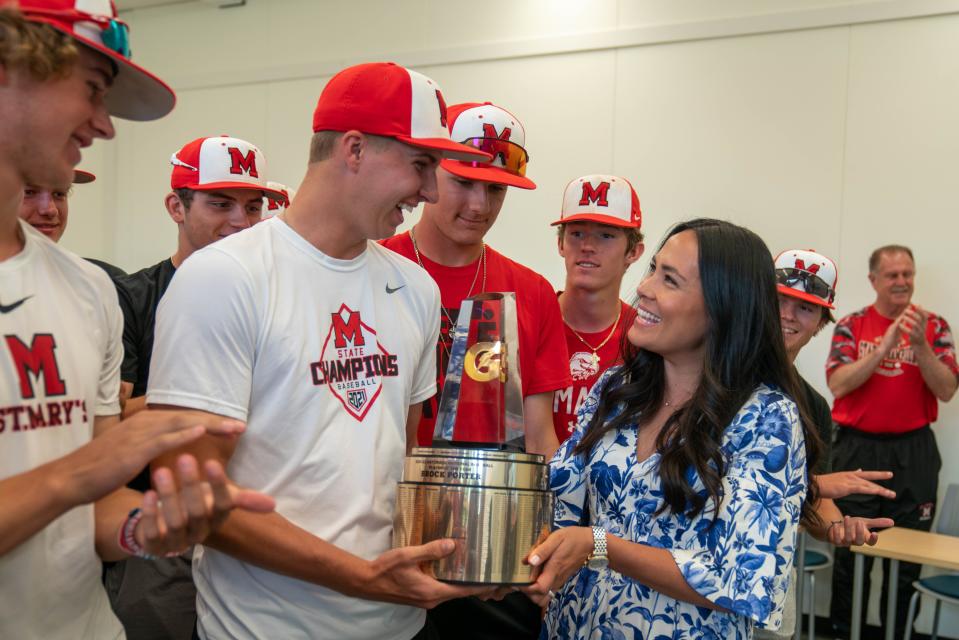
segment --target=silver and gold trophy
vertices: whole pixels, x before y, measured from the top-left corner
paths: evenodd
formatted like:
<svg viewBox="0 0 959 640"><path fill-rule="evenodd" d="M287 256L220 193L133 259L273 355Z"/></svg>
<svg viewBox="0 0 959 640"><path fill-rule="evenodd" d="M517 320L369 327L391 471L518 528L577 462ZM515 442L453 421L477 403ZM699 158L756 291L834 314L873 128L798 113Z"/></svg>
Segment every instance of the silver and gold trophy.
<svg viewBox="0 0 959 640"><path fill-rule="evenodd" d="M452 538L457 545L453 554L432 563L432 572L438 580L457 583L482 584L530 584L533 580L531 567L523 563L524 556L552 529L553 499L548 482L548 467L543 456L524 453L523 408L515 295L511 293L485 293L463 300L454 332L450 360L438 410L433 446L414 448L405 463L403 480L399 483L393 537L393 547L423 544L441 538Z"/></svg>

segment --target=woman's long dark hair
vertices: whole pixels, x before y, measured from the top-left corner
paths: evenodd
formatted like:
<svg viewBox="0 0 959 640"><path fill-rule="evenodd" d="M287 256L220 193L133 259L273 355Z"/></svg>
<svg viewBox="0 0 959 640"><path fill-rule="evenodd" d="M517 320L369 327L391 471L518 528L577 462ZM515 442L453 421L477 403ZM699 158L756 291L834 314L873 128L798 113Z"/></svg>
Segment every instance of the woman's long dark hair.
<svg viewBox="0 0 959 640"><path fill-rule="evenodd" d="M669 231L659 248L672 236L688 230L695 232L698 242L699 271L707 318L702 379L690 400L667 420L656 441L665 503L662 509L695 516L701 513L710 498L718 514L721 497L721 482L727 468L720 447L724 430L759 385L764 383L783 389L798 405L805 435L809 488L802 512L805 522L820 523L813 508L819 498L812 475L822 447L815 425L810 421L801 387L787 356L780 324L778 298L772 257L764 242L755 233L728 222L711 219L695 219L677 225ZM585 435L575 448L575 454L588 454L608 431L642 423L642 415L654 415L663 404L665 380L663 358L658 354L634 347L623 337L622 350L624 366L611 375ZM690 484L688 470L693 469L705 485L707 497L699 495ZM623 412L610 417L620 406Z"/></svg>

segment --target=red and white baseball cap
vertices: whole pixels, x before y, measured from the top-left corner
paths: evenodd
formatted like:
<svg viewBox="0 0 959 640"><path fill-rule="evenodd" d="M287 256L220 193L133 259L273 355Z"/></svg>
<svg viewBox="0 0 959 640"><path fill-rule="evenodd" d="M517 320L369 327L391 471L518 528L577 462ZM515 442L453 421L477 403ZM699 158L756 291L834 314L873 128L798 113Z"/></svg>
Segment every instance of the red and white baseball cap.
<svg viewBox="0 0 959 640"><path fill-rule="evenodd" d="M269 188L266 176L267 169L266 160L259 148L244 140L225 136L204 137L191 141L171 156L170 162L174 166L171 177L171 189L185 188L202 191L229 189L258 189L268 198L286 199L286 195L282 191Z"/></svg>
<svg viewBox="0 0 959 640"><path fill-rule="evenodd" d="M490 159L489 155L477 149L452 142L447 129L447 109L440 87L426 76L393 63L367 63L349 67L334 75L325 86L319 98L313 117L313 131L342 131L357 130L364 133L394 138L412 146L441 151L444 157L462 159Z"/></svg>
<svg viewBox="0 0 959 640"><path fill-rule="evenodd" d="M172 89L161 80L130 60L131 56L128 25L117 19L115 7L112 0L0 0L0 7L11 6L18 7L28 21L48 24L86 46L110 58L115 64L117 72L112 85L105 97L105 103L110 114L119 118L143 121L157 119L169 113L175 105L176 97Z"/></svg>
<svg viewBox="0 0 959 640"><path fill-rule="evenodd" d="M90 183L96 180L96 175L90 172L78 169L74 169L74 176L72 182L75 184L85 184Z"/></svg>
<svg viewBox="0 0 959 640"><path fill-rule="evenodd" d="M624 228L641 228L642 217L638 195L629 181L621 177L603 174L591 174L572 180L565 188L561 218L551 224L552 226L577 221L591 221Z"/></svg>
<svg viewBox="0 0 959 640"><path fill-rule="evenodd" d="M449 106L447 114L451 138L455 141L477 148L491 155L492 159L488 161L472 161L442 160L441 167L453 174L466 179L497 183L527 189L536 189L535 183L525 176L529 156L525 148L525 130L522 123L512 114L503 108L487 103L466 103Z"/></svg>
<svg viewBox="0 0 959 640"><path fill-rule="evenodd" d="M269 181L266 183L270 189L284 194L285 199L274 198L267 195L266 201L261 214L261 220L266 220L286 210L289 206L295 196L295 190L281 183Z"/></svg>
<svg viewBox="0 0 959 640"><path fill-rule="evenodd" d="M775 259L777 286L779 293L794 297L832 310L838 281L838 270L835 263L827 257L812 250L793 249L782 252Z"/></svg>

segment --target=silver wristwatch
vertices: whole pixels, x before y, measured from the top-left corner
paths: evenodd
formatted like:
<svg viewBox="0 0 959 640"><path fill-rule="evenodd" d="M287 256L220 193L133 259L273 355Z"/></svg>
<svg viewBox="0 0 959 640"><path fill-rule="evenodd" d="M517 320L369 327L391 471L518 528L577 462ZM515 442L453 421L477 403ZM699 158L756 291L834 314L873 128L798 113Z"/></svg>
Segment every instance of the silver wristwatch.
<svg viewBox="0 0 959 640"><path fill-rule="evenodd" d="M608 566L607 543L607 533L605 528L597 526L592 527L594 545L592 553L588 556L586 564L591 570L599 570L604 569Z"/></svg>

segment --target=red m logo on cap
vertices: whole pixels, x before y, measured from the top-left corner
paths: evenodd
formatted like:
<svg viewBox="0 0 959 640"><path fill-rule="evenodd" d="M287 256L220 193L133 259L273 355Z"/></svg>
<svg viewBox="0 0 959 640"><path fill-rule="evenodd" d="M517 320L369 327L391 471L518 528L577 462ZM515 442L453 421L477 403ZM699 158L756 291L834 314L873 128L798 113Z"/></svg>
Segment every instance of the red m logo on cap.
<svg viewBox="0 0 959 640"><path fill-rule="evenodd" d="M511 136L511 127L504 127L503 132L498 134L494 125L490 123L483 123L483 137L488 138L497 138L505 141L509 141Z"/></svg>
<svg viewBox="0 0 959 640"><path fill-rule="evenodd" d="M585 181L582 186L582 195L578 206L586 206L591 202L604 207L608 206L607 196L610 183L605 181L600 183L595 189L590 182Z"/></svg>
<svg viewBox="0 0 959 640"><path fill-rule="evenodd" d="M810 272L808 273L817 274L821 265L818 264L812 264L808 267L805 266L803 259L797 258L795 261L795 268L799 270L804 270Z"/></svg>
<svg viewBox="0 0 959 640"><path fill-rule="evenodd" d="M232 165L230 171L231 174L238 175L245 173L254 178L258 178L258 172L256 166L255 152L251 149L244 155L240 149L236 147L229 147L228 151L231 157Z"/></svg>

